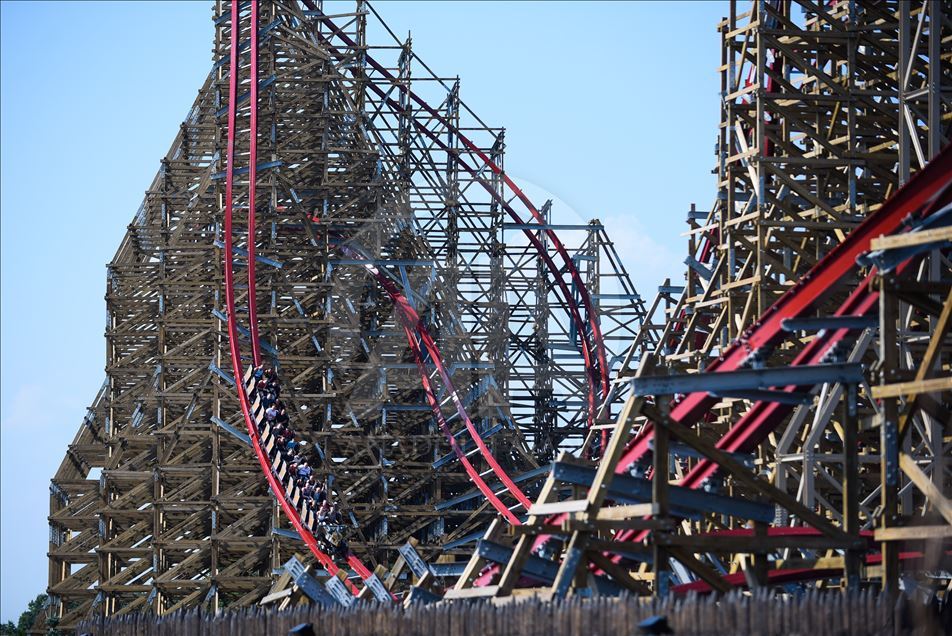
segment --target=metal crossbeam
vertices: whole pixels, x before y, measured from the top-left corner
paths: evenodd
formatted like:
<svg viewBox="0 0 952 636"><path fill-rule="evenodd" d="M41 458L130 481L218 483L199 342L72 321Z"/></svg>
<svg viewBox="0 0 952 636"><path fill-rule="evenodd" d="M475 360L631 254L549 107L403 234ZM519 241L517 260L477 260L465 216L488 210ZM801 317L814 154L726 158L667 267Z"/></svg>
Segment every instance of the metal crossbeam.
<svg viewBox="0 0 952 636"><path fill-rule="evenodd" d="M705 373L633 378L630 382L633 394L642 396L661 395L680 395L699 392L720 393L791 386L812 386L824 383L835 383L858 384L864 381L863 364L834 363L805 366L797 366L740 370L716 373Z"/></svg>

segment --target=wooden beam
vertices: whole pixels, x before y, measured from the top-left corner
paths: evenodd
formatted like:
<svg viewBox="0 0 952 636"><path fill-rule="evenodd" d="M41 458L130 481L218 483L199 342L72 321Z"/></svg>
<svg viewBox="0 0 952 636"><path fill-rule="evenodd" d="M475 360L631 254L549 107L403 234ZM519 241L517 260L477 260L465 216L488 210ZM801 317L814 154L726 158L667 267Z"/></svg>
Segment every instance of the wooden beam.
<svg viewBox="0 0 952 636"><path fill-rule="evenodd" d="M948 523L952 524L952 501L945 497L933 481L921 470L916 462L910 456L905 453L900 453L900 467L915 485L926 497L929 501Z"/></svg>
<svg viewBox="0 0 952 636"><path fill-rule="evenodd" d="M952 391L952 376L949 377L896 383L885 385L880 385L872 386L872 398L877 399L896 398L904 396L914 396L923 393L931 393L948 391Z"/></svg>
<svg viewBox="0 0 952 636"><path fill-rule="evenodd" d="M941 539L952 539L952 525L944 525L942 526L922 526L900 527L892 527L882 528L875 530L874 537L876 541L881 542L926 540Z"/></svg>
<svg viewBox="0 0 952 636"><path fill-rule="evenodd" d="M534 540L534 536L524 535L519 537L510 560L502 571L497 588L498 596L506 596L510 594L518 581L526 561L531 554ZM556 484L553 476L550 472L537 499L537 504L544 504L549 502L556 492ZM534 526L540 526L544 525L542 518L530 514L525 525ZM561 462L569 457L568 453L563 451L558 458Z"/></svg>
<svg viewBox="0 0 952 636"><path fill-rule="evenodd" d="M458 589L454 588L446 591L443 598L446 600L454 600L480 598L485 598L495 596L498 590L498 586L492 585L481 587L473 587Z"/></svg>
<svg viewBox="0 0 952 636"><path fill-rule="evenodd" d="M734 587L722 578L714 569L698 560L690 551L677 547L669 547L668 552L676 559L697 575L715 590L724 594L729 593Z"/></svg>
<svg viewBox="0 0 952 636"><path fill-rule="evenodd" d="M484 560L478 556L478 552L474 550L472 555L463 572L457 580L453 588L459 590L468 586L485 564ZM496 541L503 530L503 520L497 516L490 524L483 538L488 541ZM525 528L525 526L520 526L520 528Z"/></svg>
<svg viewBox="0 0 952 636"><path fill-rule="evenodd" d="M605 507L597 511L596 520L601 521L608 521L625 520L637 517L651 516L657 513L657 505L653 503L646 503L644 504L636 504Z"/></svg>
<svg viewBox="0 0 952 636"><path fill-rule="evenodd" d="M617 564L597 550L591 550L586 552L589 561L602 570L620 585L626 589L638 595L650 595L650 588L642 582L633 578L627 570Z"/></svg>
<svg viewBox="0 0 952 636"><path fill-rule="evenodd" d="M534 516L547 516L568 513L585 512L588 508L589 502L586 500L568 500L564 501L547 503L537 503L530 506L529 515Z"/></svg>
<svg viewBox="0 0 952 636"><path fill-rule="evenodd" d="M652 409L645 407L644 411L658 425L667 426L674 435L731 473L736 480L754 489L778 503L807 523L829 536L845 543L849 542L849 536L840 529L835 527L826 519L804 506L792 496L751 473L749 469L726 453L703 440L692 430L672 420L667 421Z"/></svg>
<svg viewBox="0 0 952 636"><path fill-rule="evenodd" d="M883 236L872 239L870 246L871 250L885 250L915 246L930 243L946 241L952 241L952 227L946 227L914 232L909 232L888 236Z"/></svg>

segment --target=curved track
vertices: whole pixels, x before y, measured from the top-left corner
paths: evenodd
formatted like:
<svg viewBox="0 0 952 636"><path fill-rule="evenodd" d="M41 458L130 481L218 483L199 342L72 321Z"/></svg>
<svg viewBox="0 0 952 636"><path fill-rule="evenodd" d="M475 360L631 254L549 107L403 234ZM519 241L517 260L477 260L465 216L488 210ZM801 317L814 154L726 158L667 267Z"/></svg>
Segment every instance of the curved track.
<svg viewBox="0 0 952 636"><path fill-rule="evenodd" d="M482 164L484 168L472 164L450 148L439 136L416 118L412 119L414 126L438 148L455 156L455 161L472 176L516 224L523 226L523 232L545 264L555 285L561 296L560 304L569 314L580 337L581 349L589 389L587 399L587 426L593 426L600 401L610 395L607 363L604 343L598 322L597 313L581 275L563 243L552 229L545 227L546 221L529 199L498 165L457 127L424 100L410 90L406 84L397 80L387 68L369 55L365 55L366 62L436 121L451 131ZM515 485L488 450L459 403L455 391L450 391L473 441L493 472L517 500L528 509L529 503L523 492ZM556 265L548 251L520 214L510 205L516 199L523 205L551 242L563 263L561 268ZM323 23L334 36L348 47L357 44L310 2L305 0L305 4ZM514 518L508 510L504 512L498 499L472 469L463 463L477 487L503 516L512 523ZM498 192L480 175L485 167L498 176L513 195L508 199ZM365 85L392 108L401 109L400 105L375 83L371 82ZM581 309L563 276L563 272L567 272L582 301ZM325 47L337 52L332 42L320 32L314 34ZM440 357L433 354L435 343L421 332L421 338L435 360ZM449 380L448 375L440 370L445 384ZM583 320L581 311L583 307L589 320ZM607 440L607 432L602 432L603 445ZM421 367L421 378L426 371Z"/></svg>
<svg viewBox="0 0 952 636"><path fill-rule="evenodd" d="M606 359L605 347L594 306L585 284L565 246L552 229L545 227L546 221L529 199L498 165L456 126L398 79L382 64L369 55L365 55L366 63L428 114L428 118L438 122L457 137L471 154L478 158L483 167L475 166L452 149L436 134L417 118L412 119L413 125L437 147L444 151L454 155L454 161L474 178L515 223L523 226L524 233L546 266L561 295L561 304L569 313L579 334L589 387L587 420L589 426L593 425L597 410L599 393L603 398L609 395L609 371ZM510 203L517 199L545 233L562 260L562 267L557 266L546 248ZM356 43L327 16L322 14L310 0L304 0L304 4L310 9L335 37L348 47L357 47ZM481 175L485 167L499 177L512 196L508 199L495 190ZM402 110L401 106L373 81L365 85L391 108ZM582 301L587 320L582 319L581 310L563 276L563 271L568 274ZM315 37L329 50L340 52L323 33L315 32Z"/></svg>
<svg viewBox="0 0 952 636"><path fill-rule="evenodd" d="M434 416L454 452L473 482L497 511L513 525L519 525L520 521L487 484L472 465L447 424L429 376L418 340L423 343L431 361L440 375L446 392L452 399L460 417L492 471L527 511L531 502L494 458L467 413L447 371L440 351L414 308L391 280L357 249L344 245L340 249L353 258L365 261L364 268L373 275L389 296L397 309L409 345L413 353L427 399Z"/></svg>
<svg viewBox="0 0 952 636"><path fill-rule="evenodd" d="M457 155L458 164L472 175L517 224L526 226L523 218L509 203L518 200L544 232L562 260L562 267L557 266L532 229L524 226L523 231L547 267L561 297L561 304L570 316L578 333L588 382L587 423L593 425L599 399L609 395L608 372L604 343L591 297L572 258L553 230L543 227L546 221L529 199L489 156L444 117L390 74L384 66L367 55L367 63L388 79L431 116L456 134L463 144L484 166L479 168ZM511 523L518 524L518 519L485 482L469 461L446 423L427 371L421 343L438 372L469 434L492 471L519 504L528 509L531 502L496 461L470 419L453 385L436 344L406 298L384 274L370 263L365 266L381 285L394 303L416 361L428 402L451 447L475 485L500 514ZM295 528L319 561L333 574L339 569L331 558L322 552L294 509L286 500L284 489L274 476L256 430L247 392L237 379L243 377L238 339L232 258L233 237L232 232L234 149L238 73L232 72L229 85L228 170L226 177L225 271L229 337L234 371L243 414L257 455L271 487ZM253 366L261 364L255 288L255 208L257 123L257 0L251 1L251 91L249 159L248 274L248 306ZM239 2L233 0L231 69L238 71L238 30L234 21L239 14ZM479 176L486 167L499 177L513 196L508 200ZM356 44L326 16L319 16L331 32L349 47ZM415 118L414 125L441 149L450 151L443 141ZM369 570L352 554L347 561L363 579L371 575ZM375 83L368 83L368 87L392 106L399 107ZM581 308L563 276L566 272L581 300ZM334 48L325 38L324 45ZM581 316L584 308L587 320Z"/></svg>
<svg viewBox="0 0 952 636"><path fill-rule="evenodd" d="M857 256L868 251L873 238L899 233L907 220L924 218L952 203L952 146L943 151L864 221L769 308L756 323L707 367L706 373L728 372L743 367L751 355L767 351L783 337L782 323L784 319L806 315L816 307L836 285L845 282L859 271ZM755 403L748 411L716 444L716 448L730 452L748 452L766 438L792 408L787 404L760 401ZM696 425L719 399L705 391L682 396L671 408L670 419L686 426ZM863 316L875 311L879 294L870 286L875 270L864 276L833 315ZM834 345L848 336L848 329L828 330L812 340L794 360L791 365L816 365ZM624 454L615 467L615 473L625 473L650 450L653 428L649 421L628 444ZM703 459L677 485L695 489L718 468L715 463ZM615 541L641 541L649 532L628 530L616 534ZM499 569L492 566L475 579L478 586L487 585ZM534 550L546 542L548 537L542 534L534 543ZM558 515L546 521L552 524L560 523L565 515ZM778 390L797 391L810 387L789 386ZM908 260L896 269L900 271L911 264Z"/></svg>
<svg viewBox="0 0 952 636"><path fill-rule="evenodd" d="M780 336L780 320L805 313L820 299L829 286L853 270L855 255L867 249L871 236L898 231L900 220L908 213L923 209L926 202L937 195L945 171L934 166L931 171L925 170L855 231L765 313L762 319L708 368L709 372L730 371L744 364L751 351L769 348ZM564 268L558 268L532 231L527 228L523 231L546 265L561 296L562 305L570 315L581 337L581 349L588 381L588 425L593 425L599 388L603 397L608 395L608 369L605 359L605 351L591 299L564 245L550 229L544 229L564 264ZM517 224L526 225L518 212L479 175L485 167L498 176L513 195L511 201L519 200L538 225L546 222L526 196L490 158L439 113L397 79L381 64L368 55L366 62L430 116L457 134L468 151L482 162L482 168L456 155L459 165L473 176ZM743 450L757 443L787 411L783 404L759 402L717 445L726 450ZM695 424L710 407L714 399L705 393L687 395L673 406L672 418L682 423ZM652 429L648 425L632 440L617 467L624 470L648 451ZM875 306L861 284L838 311L838 315L862 315ZM810 364L846 334L834 331L824 339L816 339L793 364ZM333 36L350 48L357 45L326 16L321 14L306 1ZM683 486L696 487L714 468L709 461L695 468L683 481ZM414 119L417 130L443 151L452 151L436 134ZM566 271L578 290L589 321L582 320L581 310L562 276ZM400 106L372 81L366 85L391 107ZM387 289L404 319L419 324L419 319L404 313L405 306ZM429 385L418 344L414 351L425 387ZM328 37L318 33L317 37L330 49L337 51ZM949 163L948 151L934 163ZM409 340L415 339L406 321L404 325ZM636 533L624 533L619 539L634 539ZM429 339L420 335L429 352ZM478 445L479 436L473 436ZM491 456L484 452L488 462Z"/></svg>
<svg viewBox="0 0 952 636"><path fill-rule="evenodd" d="M231 30L225 211L224 228L224 273L229 342L237 395L253 448L271 489L294 528L322 566L333 576L341 570L334 559L322 551L313 535L303 523L298 512L288 501L284 487L273 473L270 461L262 446L243 380L245 373L241 359L235 301L235 285L233 261L233 229L235 146L236 136L239 34L239 1L231 0ZM249 290L248 301L254 366L260 363L260 349L256 316L256 299L254 293L254 219L255 215L254 202L256 170L256 141L252 141L249 154L248 276ZM251 103L252 140L256 138L257 108L257 32L258 1L251 0L251 39L252 96ZM351 552L345 561L364 580L371 578L372 572ZM356 595L359 591L353 583L346 581L348 588Z"/></svg>

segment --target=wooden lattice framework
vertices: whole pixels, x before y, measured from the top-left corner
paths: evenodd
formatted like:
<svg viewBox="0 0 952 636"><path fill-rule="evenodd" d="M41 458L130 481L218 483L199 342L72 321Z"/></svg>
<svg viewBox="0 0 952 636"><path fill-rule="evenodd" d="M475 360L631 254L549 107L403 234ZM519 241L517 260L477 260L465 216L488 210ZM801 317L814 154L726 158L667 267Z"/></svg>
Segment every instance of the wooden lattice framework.
<svg viewBox="0 0 952 636"><path fill-rule="evenodd" d="M842 275L812 269L948 144L952 125L952 25L947 5L937 2L814 2L757 0L730 3L730 15L720 23L722 99L717 155L718 194L710 211L689 211L689 250L684 284L663 283L614 383L681 388L660 394L640 391L613 422L612 442L599 465L561 456L511 548L499 527L490 528L448 598L501 597L525 593L563 596L571 590L665 594L678 583L681 591L766 586L794 575L852 586L876 578L891 592L898 587L900 539L914 540L904 554L922 581L939 562L950 531L940 520L948 503L948 379L950 345L942 331L950 274L950 235L935 218L912 235L864 241L865 250L893 250L903 270L869 279L884 290L882 315L829 319L838 306L860 314L847 303L870 270L843 259ZM756 377L760 368L805 364L802 354L841 323L849 332L813 363L835 364L842 377L822 368L790 394L755 385L719 391L704 371L730 351L746 351L739 370ZM759 325L771 321L772 304L811 278L825 275L829 288L767 345L747 345ZM862 558L865 536L882 544L884 564ZM669 411L707 393L705 417L682 407L676 419ZM545 585L520 591L520 576ZM932 541L923 560L913 556L927 538ZM909 260L916 244L933 250ZM896 529L896 525L937 523L927 528ZM872 385L908 381L914 383L887 389ZM925 214L925 209L909 205L905 213ZM651 376L670 374L678 379L653 381ZM709 474L697 469L715 464L721 468ZM679 423L682 418L697 426L697 433Z"/></svg>
<svg viewBox="0 0 952 636"><path fill-rule="evenodd" d="M410 40L368 44L367 21L380 18L368 4L359 1L353 11L329 17L308 3L260 2L258 42L256 305L264 357L280 367L284 401L292 407L295 426L323 461L318 473L329 479L354 528L349 545L372 566L392 564L398 547L412 540L426 558L463 552L494 514L459 466L431 413L392 305L364 265L338 248L346 242L401 288L433 333L466 408L499 463L530 493L538 488L538 462L549 460L559 444L579 445L585 433L587 403L577 398L586 370L567 353L581 346L537 258L519 235L548 229L506 226L500 203L507 195L501 177L480 164L481 155L503 166L504 131L485 125L459 98L459 82L438 77L412 52ZM231 377L222 261L231 15L228 3L215 2L213 66L107 270L106 378L51 484L49 614L67 631L82 617L149 611L159 614L198 605L214 610L256 603L269 592L276 569L302 548L270 493L247 443ZM581 239L569 248L589 287L611 291L595 301L610 337L608 360L617 365L617 352L641 324L643 306L600 223L574 227ZM249 54L242 45L239 69L235 226L243 225L249 210L247 191ZM441 118L422 112L400 89L410 87L428 99ZM373 54L397 77L393 81L366 63ZM247 238L236 238L235 264L247 256ZM248 307L246 287L237 289L237 305ZM245 20L238 40L247 43L251 33ZM463 146L460 127L476 145ZM617 398L599 406L609 415ZM461 170L463 158L478 170ZM480 190L487 181L496 197Z"/></svg>

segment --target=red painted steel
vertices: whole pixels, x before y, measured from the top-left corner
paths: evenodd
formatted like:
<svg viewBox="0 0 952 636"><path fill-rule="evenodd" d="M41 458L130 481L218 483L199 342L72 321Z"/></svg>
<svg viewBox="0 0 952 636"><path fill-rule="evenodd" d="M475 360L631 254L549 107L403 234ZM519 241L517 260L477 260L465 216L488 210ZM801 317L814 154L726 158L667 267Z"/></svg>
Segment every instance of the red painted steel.
<svg viewBox="0 0 952 636"><path fill-rule="evenodd" d="M768 572L768 585L814 581L842 576L843 568L797 568L795 569L775 569ZM701 580L697 580L692 582L671 587L672 594L679 596L691 593L706 594L712 591L709 584ZM737 572L721 577L725 582L736 587L743 588L747 586L746 576L744 572ZM900 553L899 560L906 563L922 560L925 555L921 552L910 551ZM878 553L866 555L865 562L867 566L879 565L882 560L882 555Z"/></svg>
<svg viewBox="0 0 952 636"><path fill-rule="evenodd" d="M876 236L894 232L909 209L920 207L942 187L946 187L952 170L952 155L947 149L893 197L890 201L858 227L773 305L756 324L709 366L707 372L721 372L737 369L745 363L751 352L767 348L776 342L782 334L781 323L784 319L803 315L855 266L855 257L869 248L869 241ZM562 293L565 308L571 313L582 342L582 352L589 375L589 424L594 416L596 374L600 374L602 395L608 395L608 371L597 316L586 288L566 249L552 230L544 230L566 265L566 269L578 289L589 318L588 323L595 346L597 360L593 360L585 326L577 304L554 263L531 230L526 228L525 233L552 273ZM437 120L456 133L463 144L500 178L540 225L546 222L525 195L486 154L433 108L393 77L386 68L367 55L367 62ZM760 413L743 420L728 433L743 441L754 440L785 414L780 405L759 403L753 408ZM706 393L695 393L684 397L673 407L672 418L683 424L694 424L717 400ZM646 427L634 440L619 463L619 470L623 470L646 453L651 435L650 427ZM516 223L524 224L522 219L500 195L477 175L480 171L458 156L459 165L476 177L493 199L503 207ZM356 44L324 15L320 17L337 38L350 46ZM815 348L821 354L845 335L845 331L836 332ZM452 151L421 123L415 121L419 129L445 151ZM368 83L369 87L392 106L399 107L376 84ZM444 370L438 366L443 380L460 409L461 405ZM418 345L414 348L422 378L429 382ZM463 417L477 447L482 441L468 417ZM494 471L514 494L519 490L507 482L497 462ZM230 117L229 158L233 153L233 122ZM726 435L717 445L726 448L736 448ZM425 346L435 345L426 333L419 332ZM402 313L413 308L394 299ZM405 326L408 340L415 341L411 330ZM227 188L230 206L230 183ZM422 326L417 315L415 322Z"/></svg>
<svg viewBox="0 0 952 636"><path fill-rule="evenodd" d="M749 329L706 369L706 373L730 371L740 368L756 350L766 351L780 340L783 334L782 320L803 316L832 291L838 282L857 269L856 257L869 250L872 238L895 233L900 229L905 218L921 210L935 197L947 200L949 186L952 181L952 153L948 147L877 210L851 232L842 243L836 246L766 311L758 322ZM705 392L688 394L672 408L671 418L682 424L693 425L718 399ZM645 454L652 434L649 424L629 447L619 466L625 468ZM817 339L811 350L821 348L824 353L833 344L841 340L847 332L841 330ZM739 424L731 430L731 435L742 435Z"/></svg>
<svg viewBox="0 0 952 636"><path fill-rule="evenodd" d="M255 268L256 207L257 127L258 89L258 0L252 0L251 9L250 54L250 73L251 77L250 96L249 147L249 188L248 199L247 240L248 261L247 274L248 278L249 318L253 362L255 366L261 365L261 357L257 314Z"/></svg>
<svg viewBox="0 0 952 636"><path fill-rule="evenodd" d="M461 401L443 362L441 352L416 311L394 283L369 261L363 265L377 280L394 303L416 361L428 402L453 451L476 486L487 498L491 505L513 525L519 525L520 521L496 495L481 477L469 461L445 420L436 395L432 387L421 350L414 333L418 334L443 382L445 391L452 399L459 415L482 455L494 473L518 501L528 510L531 502L512 480L504 469L497 462L472 422ZM343 244L340 249L350 256L359 260L366 260L359 251Z"/></svg>
<svg viewBox="0 0 952 636"><path fill-rule="evenodd" d="M848 275L858 269L855 258L869 250L873 238L898 232L906 219L925 217L952 202L952 147L947 147L875 212L868 217L764 313L760 320L708 367L707 373L731 371L741 367L752 352L774 345L782 336L782 320L804 316ZM749 450L764 439L789 411L790 406L774 403L758 402L715 444L719 449L732 452ZM695 424L718 399L705 392L698 392L683 397L672 409L671 418L683 425ZM877 296L870 286L872 272L854 290L834 315L863 315L875 309ZM795 359L793 364L816 364L831 347L847 335L847 330L836 330L815 338ZM649 450L653 429L649 422L631 442L616 468L616 473L624 473ZM702 461L678 484L696 489L716 468L710 461ZM647 532L624 531L616 534L616 540L642 540ZM487 585L498 569L494 567L484 571L476 581L475 585ZM537 548L549 538L540 535L533 546ZM564 514L550 519L546 523L559 524ZM799 387L785 387L790 392Z"/></svg>
<svg viewBox="0 0 952 636"><path fill-rule="evenodd" d="M234 293L233 248L233 189L234 185L236 108L238 78L239 14L239 0L232 0L231 7L232 22L231 27L227 154L224 232L224 258L225 292L230 350L237 394L250 439L257 458L272 491L296 531L318 561L332 575L336 575L340 569L332 558L320 550L316 540L302 522L298 513L288 502L284 488L272 471L269 460L261 445L260 438L251 413L249 401L243 382L243 366L241 362ZM369 578L373 573L351 552L346 561L363 580ZM355 596L360 591L348 579L345 583ZM257 1L252 0L252 13L257 14ZM254 268L255 260L249 260L249 270ZM255 303L254 296L249 296L249 306Z"/></svg>
<svg viewBox="0 0 952 636"><path fill-rule="evenodd" d="M783 319L803 316L845 276L856 268L856 257L869 250L872 238L897 232L908 217L918 215L927 216L947 204L952 196L952 149L947 148L872 215L850 233L845 240L808 272L799 284L782 296L749 331L750 335L734 344L723 357L709 367L709 372L730 371L739 367L751 351L774 344L782 335ZM715 445L729 453L750 451L766 437L792 409L790 405L762 401L754 404L745 414ZM835 316L862 316L875 312L879 294L872 288L873 269L835 312ZM831 330L815 338L797 355L792 364L797 366L818 364L832 346L846 338L849 330ZM672 418L686 425L694 424L717 399L705 393L696 393L685 397L672 411ZM641 431L619 463L619 473L647 452L652 432L650 424ZM678 485L696 488L717 469L714 463L704 459L681 480ZM647 534L629 532L620 534L619 539L642 538ZM781 390L798 391L809 387L787 386Z"/></svg>
<svg viewBox="0 0 952 636"><path fill-rule="evenodd" d="M588 405L588 425L594 424L599 381L603 398L609 395L608 369L604 344L597 318L597 314L583 280L565 247L553 230L547 229L545 233L555 248L580 295L588 317L587 323L582 319L578 305L562 276L561 269L557 267L548 252L530 228L524 228L524 233L546 265L562 296L562 306L569 311L579 335L589 384ZM406 95L433 118L448 129L495 174L499 176L514 195L529 211L536 223L545 224L545 220L528 198L490 157L441 114L416 94L403 82L399 82L385 67L367 54L366 62L388 80L392 81L395 88ZM467 172L471 174L494 200L517 224L526 225L523 219L511 206L508 199L497 192L480 175L482 171L473 166L451 148L422 122L413 118L414 125L438 147L454 156L454 160ZM357 45L326 16L318 16L331 32L349 47ZM365 85L392 108L400 110L400 105L375 83L370 82ZM327 38L316 32L316 36L329 48L336 50ZM317 11L317 7L309 0L303 0L310 10ZM589 329L594 343L594 358L588 338Z"/></svg>

